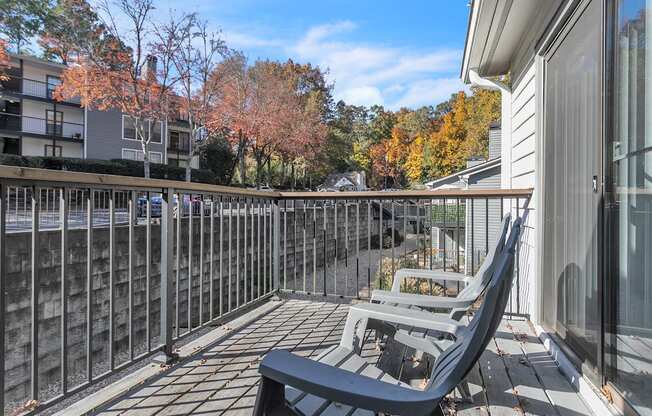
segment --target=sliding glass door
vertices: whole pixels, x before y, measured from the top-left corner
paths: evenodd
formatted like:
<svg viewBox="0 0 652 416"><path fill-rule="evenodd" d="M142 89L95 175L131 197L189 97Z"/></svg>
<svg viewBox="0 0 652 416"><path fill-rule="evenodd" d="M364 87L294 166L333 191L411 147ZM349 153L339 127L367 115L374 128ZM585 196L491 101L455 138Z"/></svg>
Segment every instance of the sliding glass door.
<svg viewBox="0 0 652 416"><path fill-rule="evenodd" d="M599 256L600 222L602 143L602 27L595 22L601 22L602 6L601 0L583 1L558 38L544 56L545 87L544 92L544 146L543 165L544 215L543 234L544 238L543 281L543 324L561 339L581 361L581 365L593 375L597 374L601 322L600 318L598 280L600 263Z"/></svg>
<svg viewBox="0 0 652 416"><path fill-rule="evenodd" d="M652 0L619 0L607 3L609 8L610 36L608 40L610 55L608 83L609 87L608 114L610 122L607 135L605 185L606 244L605 251L607 259L605 273L607 309L606 319L605 360L608 378L640 415L652 415Z"/></svg>

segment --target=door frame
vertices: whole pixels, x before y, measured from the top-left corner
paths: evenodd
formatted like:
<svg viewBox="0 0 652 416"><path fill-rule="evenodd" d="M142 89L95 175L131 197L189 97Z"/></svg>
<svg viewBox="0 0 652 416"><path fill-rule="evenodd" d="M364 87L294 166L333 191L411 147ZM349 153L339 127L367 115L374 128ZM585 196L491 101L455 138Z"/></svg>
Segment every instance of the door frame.
<svg viewBox="0 0 652 416"><path fill-rule="evenodd" d="M605 153L604 149L606 137L605 69L606 61L605 57L606 25L606 3L610 0L571 0L564 6L549 25L544 38L537 43L535 54L536 77L538 81L536 87L536 131L539 136L536 152L542 157L536 158L536 185L540 191L538 198L537 230L539 230L537 238L538 255L537 274L537 292L540 299L543 295L544 264L543 266L542 255L546 240L544 229L546 216L545 207L546 174L545 169L546 133L546 91L547 62L561 45L591 2L600 2L601 14L600 31L602 40L600 48L601 94L602 99L600 103L601 128L597 139L600 154L599 158L598 187L599 202L598 206L596 232L598 259L604 259L604 211L603 207L604 195ZM541 298L537 307L540 324L552 337L579 372L596 385L600 386L604 385L604 336L605 322L603 301L598 304L598 316L599 324L596 363L595 368L583 357L579 356L566 342L557 335L556 330L545 323L543 316L543 302ZM604 299L604 261L597 261L597 299Z"/></svg>

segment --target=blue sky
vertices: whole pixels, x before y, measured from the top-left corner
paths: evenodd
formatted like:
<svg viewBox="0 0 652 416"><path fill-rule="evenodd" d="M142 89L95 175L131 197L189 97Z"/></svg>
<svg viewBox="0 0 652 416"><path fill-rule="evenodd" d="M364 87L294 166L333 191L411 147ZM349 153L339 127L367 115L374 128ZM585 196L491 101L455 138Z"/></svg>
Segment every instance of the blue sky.
<svg viewBox="0 0 652 416"><path fill-rule="evenodd" d="M463 50L469 8L466 0L379 1L341 0L304 1L220 0L209 1L193 0L163 0L158 3L158 9L172 9L197 12L214 26L222 29L224 38L230 47L244 51L250 59L265 58L284 60L290 58L300 62L310 62L329 70L329 78L335 85L335 99L344 99L349 104L365 105L380 104L392 109L437 104L464 87L459 80L459 71Z"/></svg>

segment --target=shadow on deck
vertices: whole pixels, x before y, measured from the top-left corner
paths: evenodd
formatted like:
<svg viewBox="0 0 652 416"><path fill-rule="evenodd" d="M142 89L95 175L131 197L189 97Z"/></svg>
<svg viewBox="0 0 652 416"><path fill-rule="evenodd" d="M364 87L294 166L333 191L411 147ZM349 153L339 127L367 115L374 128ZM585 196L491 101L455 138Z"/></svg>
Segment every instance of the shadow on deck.
<svg viewBox="0 0 652 416"><path fill-rule="evenodd" d="M121 397L101 407L97 415L247 415L252 412L259 381L257 369L262 357L272 349L288 349L299 355L313 357L339 342L349 305L301 300L284 300L275 308L184 361L133 389ZM461 402L454 394L447 402L448 414L471 415L519 415L524 414L578 416L592 413L560 372L556 364L535 335L527 320L504 320L494 339L469 377L474 403ZM402 379L415 386L424 385L416 356L395 345L385 345L377 348L375 342L368 340L362 354L370 363L393 366L393 371L399 371Z"/></svg>

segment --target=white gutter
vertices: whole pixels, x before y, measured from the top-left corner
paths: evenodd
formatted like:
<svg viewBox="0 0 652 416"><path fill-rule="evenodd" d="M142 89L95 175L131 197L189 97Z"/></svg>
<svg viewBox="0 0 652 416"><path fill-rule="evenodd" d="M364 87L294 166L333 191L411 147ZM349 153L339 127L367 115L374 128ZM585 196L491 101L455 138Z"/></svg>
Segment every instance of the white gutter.
<svg viewBox="0 0 652 416"><path fill-rule="evenodd" d="M497 90L502 93L506 92L511 94L511 88L499 81L496 81L481 77L478 73L476 69L469 69L469 78L471 85L489 89L493 90Z"/></svg>

